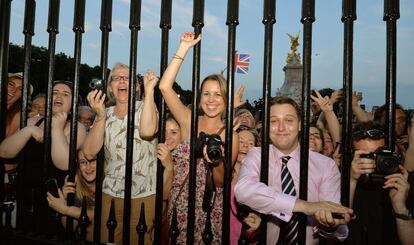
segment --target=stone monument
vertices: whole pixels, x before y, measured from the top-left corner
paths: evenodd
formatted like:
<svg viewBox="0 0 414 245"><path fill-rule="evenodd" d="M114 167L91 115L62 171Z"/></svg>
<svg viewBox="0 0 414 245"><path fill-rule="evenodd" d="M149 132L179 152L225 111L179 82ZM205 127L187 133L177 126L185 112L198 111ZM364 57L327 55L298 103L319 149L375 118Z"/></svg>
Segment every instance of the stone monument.
<svg viewBox="0 0 414 245"><path fill-rule="evenodd" d="M287 34L289 36L291 45L291 52L287 56L286 61L286 65L282 68L285 73L285 77L284 82L282 86L276 93L277 96L285 96L289 97L293 99L300 104L301 99L302 87L302 75L303 67L301 63L301 58L300 53L297 53L297 48L299 45L299 38L300 32L295 36Z"/></svg>

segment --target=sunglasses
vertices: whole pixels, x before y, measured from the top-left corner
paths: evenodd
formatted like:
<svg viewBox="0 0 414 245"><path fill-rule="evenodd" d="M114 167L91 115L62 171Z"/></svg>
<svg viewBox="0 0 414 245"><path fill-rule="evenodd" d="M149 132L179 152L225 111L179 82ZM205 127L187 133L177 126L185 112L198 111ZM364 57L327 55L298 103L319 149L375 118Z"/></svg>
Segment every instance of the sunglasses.
<svg viewBox="0 0 414 245"><path fill-rule="evenodd" d="M358 140L366 138L375 139L380 139L385 138L385 132L379 129L371 129L369 130L360 130L353 132L353 138L354 140Z"/></svg>

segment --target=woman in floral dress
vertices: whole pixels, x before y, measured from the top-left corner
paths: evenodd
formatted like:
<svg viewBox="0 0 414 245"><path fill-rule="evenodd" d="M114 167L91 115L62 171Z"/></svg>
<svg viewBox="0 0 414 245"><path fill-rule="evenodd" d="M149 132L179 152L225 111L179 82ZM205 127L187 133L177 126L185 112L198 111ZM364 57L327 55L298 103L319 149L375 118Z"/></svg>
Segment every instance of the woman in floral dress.
<svg viewBox="0 0 414 245"><path fill-rule="evenodd" d="M170 200L169 207L169 213L171 217L173 207L175 206L177 211L179 234L177 241L178 244L185 244L187 239L188 180L190 147L189 143L191 128L191 110L182 103L172 87L178 72L188 51L201 40L201 36L195 37L194 33L187 32L182 35L179 47L161 79L159 86L160 90L171 113L177 120L181 129L181 135L183 140L173 152L173 158L175 162L174 167ZM198 133L203 132L207 134L218 134L223 142L225 137L224 124L222 116L225 112L227 98L226 85L226 80L220 75L213 74L205 78L201 84L200 107L202 114L198 119ZM196 182L195 225L194 243L198 244L202 242L202 236L205 226L207 214L203 211L202 206L207 171L210 160L205 156L197 160L196 173L197 171ZM223 161L220 161L217 166L212 168L212 175L216 188L216 197L213 208L210 214L212 226L213 240L213 244L221 244L222 202L223 198L222 194L222 190L224 179L224 168ZM235 132L233 136L232 163L236 160L238 149L238 137Z"/></svg>

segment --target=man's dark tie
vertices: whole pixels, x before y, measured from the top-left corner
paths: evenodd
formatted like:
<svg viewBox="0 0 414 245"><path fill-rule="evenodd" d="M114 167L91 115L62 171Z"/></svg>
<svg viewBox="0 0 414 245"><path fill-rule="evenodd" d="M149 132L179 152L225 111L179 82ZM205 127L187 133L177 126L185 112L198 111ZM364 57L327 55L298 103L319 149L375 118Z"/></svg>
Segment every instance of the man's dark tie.
<svg viewBox="0 0 414 245"><path fill-rule="evenodd" d="M288 222L281 225L281 231L279 236L279 240L278 244L290 245L293 244L298 244L298 218L296 214L293 214L292 218ZM281 158L282 163L281 172L281 177L282 189L283 193L294 196L296 196L296 193L294 184L293 179L287 167L287 164L290 158L289 156L285 156Z"/></svg>

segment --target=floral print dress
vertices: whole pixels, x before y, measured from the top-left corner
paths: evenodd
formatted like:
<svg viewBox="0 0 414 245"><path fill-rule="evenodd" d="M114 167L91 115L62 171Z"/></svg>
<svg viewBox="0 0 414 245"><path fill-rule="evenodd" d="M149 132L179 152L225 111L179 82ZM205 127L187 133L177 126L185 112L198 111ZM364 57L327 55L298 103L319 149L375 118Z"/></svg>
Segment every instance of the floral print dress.
<svg viewBox="0 0 414 245"><path fill-rule="evenodd" d="M170 221L171 221L173 206L176 205L178 223L179 235L177 239L177 244L186 244L187 236L187 225L188 199L189 193L187 175L189 171L190 155L190 145L188 141L181 142L173 152L173 158L175 162L174 169L174 176L172 186L168 212ZM196 178L195 225L194 244L202 244L202 236L206 221L206 213L203 211L202 206L204 192L206 180L207 167L203 159L197 159ZM223 189L217 187L214 207L211 213L211 218L213 238L212 244L221 244L222 224ZM179 196L178 195L183 184L183 181L186 181Z"/></svg>

